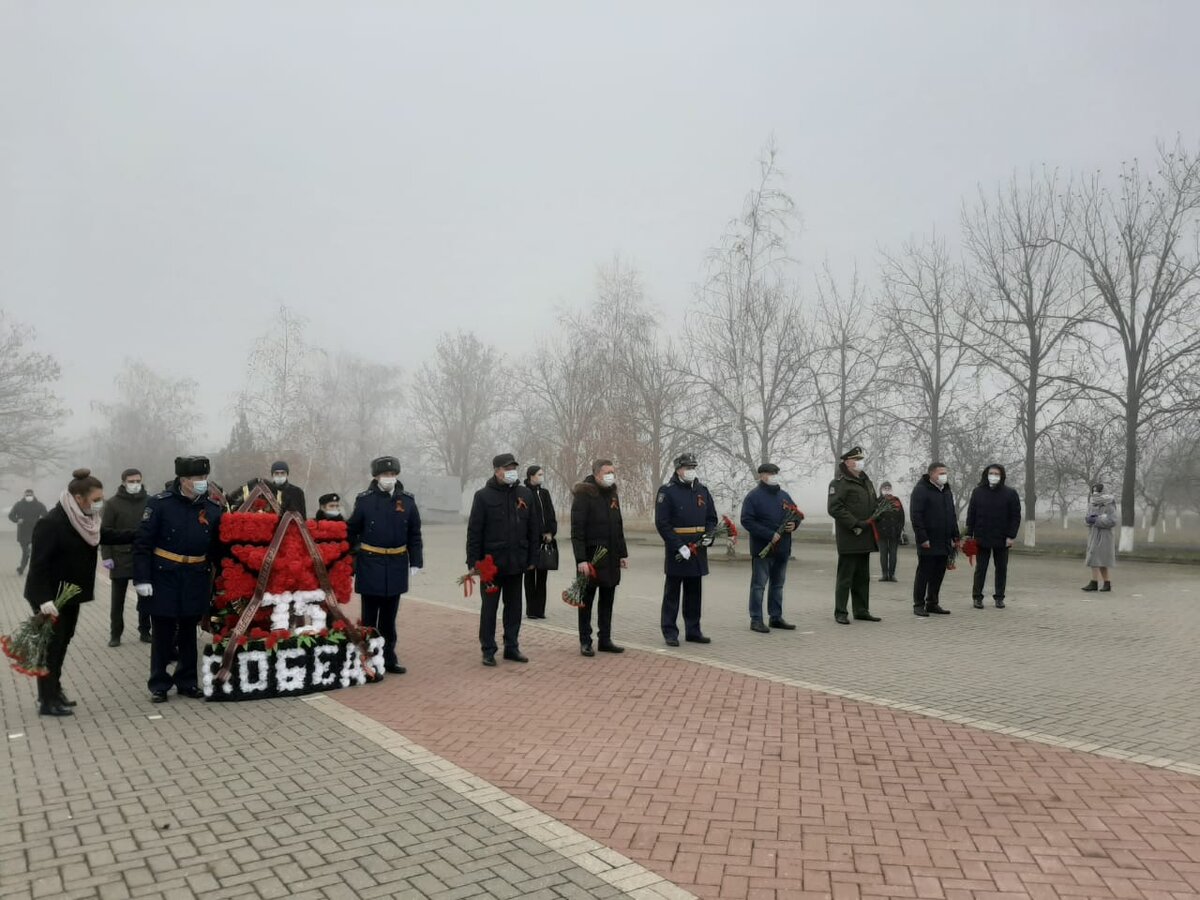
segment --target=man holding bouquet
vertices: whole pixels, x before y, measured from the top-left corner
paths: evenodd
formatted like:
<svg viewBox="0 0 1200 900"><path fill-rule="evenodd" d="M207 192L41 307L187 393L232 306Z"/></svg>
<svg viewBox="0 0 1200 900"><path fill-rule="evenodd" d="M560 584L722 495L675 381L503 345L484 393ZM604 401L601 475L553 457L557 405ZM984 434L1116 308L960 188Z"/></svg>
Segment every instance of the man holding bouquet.
<svg viewBox="0 0 1200 900"><path fill-rule="evenodd" d="M698 643L711 643L701 630L701 578L708 574L707 552L704 537L717 529L718 517L711 493L697 478L698 462L692 454L686 453L675 459L675 472L670 481L659 489L656 500L655 523L665 547L665 582L661 613L661 628L666 644L672 647L679 647L678 619L681 593L686 641Z"/></svg>
<svg viewBox="0 0 1200 900"><path fill-rule="evenodd" d="M753 632L769 634L771 629L794 630L795 626L784 620L782 608L783 590L792 542L792 534L804 517L788 493L780 487L778 465L765 463L758 467L759 482L742 501L741 526L749 533L752 558L752 575L749 598L750 627ZM764 591L768 587L768 623L764 623L762 612Z"/></svg>

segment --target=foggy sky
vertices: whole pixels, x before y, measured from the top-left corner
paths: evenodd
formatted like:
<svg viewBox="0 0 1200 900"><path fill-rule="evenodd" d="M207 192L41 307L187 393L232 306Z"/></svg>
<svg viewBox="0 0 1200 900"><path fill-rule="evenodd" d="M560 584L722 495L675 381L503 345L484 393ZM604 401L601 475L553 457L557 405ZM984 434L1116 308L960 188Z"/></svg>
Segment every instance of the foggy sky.
<svg viewBox="0 0 1200 900"><path fill-rule="evenodd" d="M79 434L125 356L204 384L195 407L214 450L229 432L223 413L242 378L241 358L283 302L309 317L316 342L414 368L442 329L473 326L514 355L551 330L555 307L590 300L596 265L618 254L642 269L648 294L675 324L691 302L702 260L754 181L759 148L773 133L804 225L792 247L808 278L825 256L843 273L856 259L870 284L876 276L876 251L934 227L954 239L963 197L1036 163L1082 172L1153 152L1155 138L1200 138L1195 45L1200 6L1189 2L885 2L852 4L674 3L537 4L0 2L0 306L39 329L42 346L63 360L62 395L76 411L67 429Z"/></svg>

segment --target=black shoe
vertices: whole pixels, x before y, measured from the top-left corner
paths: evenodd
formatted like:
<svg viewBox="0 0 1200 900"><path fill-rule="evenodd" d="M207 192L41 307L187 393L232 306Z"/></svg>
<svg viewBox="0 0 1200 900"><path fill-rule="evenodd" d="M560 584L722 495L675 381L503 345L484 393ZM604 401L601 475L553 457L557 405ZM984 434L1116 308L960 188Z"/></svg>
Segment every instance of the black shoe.
<svg viewBox="0 0 1200 900"><path fill-rule="evenodd" d="M887 576L883 576L878 579L878 580L881 584L882 583L890 581L889 577Z"/></svg>
<svg viewBox="0 0 1200 900"><path fill-rule="evenodd" d="M853 616L855 620L873 622L878 622L882 621L881 618L867 613L868 614L857 615Z"/></svg>
<svg viewBox="0 0 1200 900"><path fill-rule="evenodd" d="M151 637L149 632L140 632L139 635L139 642L148 644L151 643Z"/></svg>
<svg viewBox="0 0 1200 900"><path fill-rule="evenodd" d="M982 598L977 598L973 600L973 607L976 609L984 609L984 604Z"/></svg>
<svg viewBox="0 0 1200 900"><path fill-rule="evenodd" d="M704 644L711 643L711 639L702 634L700 635L686 637L685 640L689 642Z"/></svg>
<svg viewBox="0 0 1200 900"><path fill-rule="evenodd" d="M941 607L939 605L935 604L931 606L927 606L927 612L939 615L947 615L951 614L951 611Z"/></svg>
<svg viewBox="0 0 1200 900"><path fill-rule="evenodd" d="M835 613L835 620L838 624L845 625L849 625L849 618L847 614L839 612L840 613Z"/></svg>
<svg viewBox="0 0 1200 900"><path fill-rule="evenodd" d="M769 634L772 630L761 621L752 621L750 627L752 631L759 633Z"/></svg>
<svg viewBox="0 0 1200 900"><path fill-rule="evenodd" d="M593 657L595 654L592 644L589 642L581 645L581 655L587 657Z"/></svg>
<svg viewBox="0 0 1200 900"><path fill-rule="evenodd" d="M406 668L398 663L385 664L385 671L390 674L394 674L398 675L406 673Z"/></svg>
<svg viewBox="0 0 1200 900"><path fill-rule="evenodd" d="M156 691L151 693L151 702L156 703L163 703L168 702L168 694L164 691Z"/></svg>
<svg viewBox="0 0 1200 900"><path fill-rule="evenodd" d="M177 689L177 695L192 699L203 699L204 695L202 690L197 687L189 687L191 688Z"/></svg>
<svg viewBox="0 0 1200 900"><path fill-rule="evenodd" d="M995 598L995 608L1000 609L1005 609L1005 602L1003 598Z"/></svg>
<svg viewBox="0 0 1200 900"><path fill-rule="evenodd" d="M39 715L44 716L49 716L62 717L75 715L72 710L55 702L53 703L41 703L39 709Z"/></svg>
<svg viewBox="0 0 1200 900"><path fill-rule="evenodd" d="M615 644L610 641L601 641L598 646L598 650L601 652L614 653L623 653L626 648Z"/></svg>
<svg viewBox="0 0 1200 900"><path fill-rule="evenodd" d="M505 650L502 657L506 660L522 663L526 663L529 661L527 657L522 654L519 650Z"/></svg>
<svg viewBox="0 0 1200 900"><path fill-rule="evenodd" d="M494 653L490 653L484 652L482 658L482 665L490 667L494 667L497 665Z"/></svg>
<svg viewBox="0 0 1200 900"><path fill-rule="evenodd" d="M1088 592L1096 592L1098 589L1098 584L1094 579L1093 581L1089 581L1087 585L1082 588L1083 591Z"/></svg>
<svg viewBox="0 0 1200 900"><path fill-rule="evenodd" d="M667 646L672 647L679 647L681 642L676 638L665 638L665 642Z"/></svg>
<svg viewBox="0 0 1200 900"><path fill-rule="evenodd" d="M1100 592L1111 592L1111 582L1106 580L1099 589Z"/></svg>
<svg viewBox="0 0 1200 900"><path fill-rule="evenodd" d="M120 638L115 637L110 639L107 646L111 648L120 646L121 642Z"/></svg>
<svg viewBox="0 0 1200 900"><path fill-rule="evenodd" d="M921 617L929 617L929 612L923 607L914 607L913 610L914 615Z"/></svg>
<svg viewBox="0 0 1200 900"><path fill-rule="evenodd" d="M57 705L69 708L73 708L77 706L77 702L69 699L64 694L60 694L57 701Z"/></svg>
<svg viewBox="0 0 1200 900"><path fill-rule="evenodd" d="M788 630L795 630L796 626L779 617L778 619L773 619L769 621L769 627L773 629Z"/></svg>

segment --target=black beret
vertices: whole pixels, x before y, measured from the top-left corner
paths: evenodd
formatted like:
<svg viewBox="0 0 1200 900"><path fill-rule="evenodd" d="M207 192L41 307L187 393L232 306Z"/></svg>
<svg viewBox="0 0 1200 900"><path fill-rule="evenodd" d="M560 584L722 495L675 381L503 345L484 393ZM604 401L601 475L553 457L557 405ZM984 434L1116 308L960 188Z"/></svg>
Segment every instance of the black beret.
<svg viewBox="0 0 1200 900"><path fill-rule="evenodd" d="M844 461L847 460L859 458L863 458L865 454L862 448L858 446L855 446L845 453L841 455L840 459Z"/></svg>
<svg viewBox="0 0 1200 900"><path fill-rule="evenodd" d="M273 473L277 471L281 471L290 474L290 469L288 463L285 461L280 460L273 463L270 470Z"/></svg>
<svg viewBox="0 0 1200 900"><path fill-rule="evenodd" d="M508 466L513 466L517 465L516 457L511 453L504 453L496 456L492 459L493 468L504 468Z"/></svg>
<svg viewBox="0 0 1200 900"><path fill-rule="evenodd" d="M198 456L192 457L177 457L175 461L175 475L181 477L196 477L208 475L211 469L208 457Z"/></svg>
<svg viewBox="0 0 1200 900"><path fill-rule="evenodd" d="M327 493L319 497L318 504L322 507L332 502L340 502L340 495L336 493Z"/></svg>
<svg viewBox="0 0 1200 900"><path fill-rule="evenodd" d="M760 474L778 474L780 470L779 466L772 463L763 463L758 467L757 472Z"/></svg>
<svg viewBox="0 0 1200 900"><path fill-rule="evenodd" d="M401 470L400 463L396 457L390 456L384 456L372 460L370 468L372 477L377 477L384 472L389 471L395 471L398 475Z"/></svg>
<svg viewBox="0 0 1200 900"><path fill-rule="evenodd" d="M690 453L683 453L674 460L674 468L677 469L687 467L698 467L698 461L694 454Z"/></svg>

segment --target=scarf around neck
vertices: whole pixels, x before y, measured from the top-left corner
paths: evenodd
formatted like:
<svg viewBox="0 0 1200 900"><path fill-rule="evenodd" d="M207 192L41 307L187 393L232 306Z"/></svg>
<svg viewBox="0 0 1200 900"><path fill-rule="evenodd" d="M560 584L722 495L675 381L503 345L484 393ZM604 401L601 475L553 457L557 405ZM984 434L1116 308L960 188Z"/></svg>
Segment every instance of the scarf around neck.
<svg viewBox="0 0 1200 900"><path fill-rule="evenodd" d="M60 504L66 513L70 523L77 533L92 547L98 546L100 539L100 522L98 518L84 513L73 496L64 488L60 498Z"/></svg>

